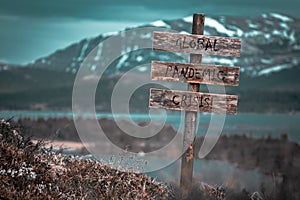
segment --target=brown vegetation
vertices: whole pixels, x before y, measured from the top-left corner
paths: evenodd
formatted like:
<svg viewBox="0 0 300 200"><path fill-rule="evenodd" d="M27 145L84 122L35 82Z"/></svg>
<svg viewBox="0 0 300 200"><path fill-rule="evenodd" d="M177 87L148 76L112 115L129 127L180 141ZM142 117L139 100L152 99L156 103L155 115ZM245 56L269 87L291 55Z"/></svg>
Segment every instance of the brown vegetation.
<svg viewBox="0 0 300 200"><path fill-rule="evenodd" d="M121 198L126 199L159 199L163 198L180 199L180 189L176 183L172 184L165 180L165 184L155 182L153 178L123 170L118 170L89 159L83 159L83 157L63 156L49 149L49 145L42 142L33 142L21 135L19 130L13 127L12 123L1 121L0 129L0 199L74 199L79 198L90 199L104 199L109 197L113 199ZM220 139L214 149L206 158L234 163L240 168L246 170L255 169L264 174L268 174L274 178L274 183L261 183L259 191L251 193L245 190L232 188L212 187L194 179L193 188L189 199L216 199L218 195L219 199L234 200L250 200L254 199L271 200L295 200L300 198L298 189L300 186L298 169L300 165L300 148L298 144L288 140L286 134L279 138L254 138L246 136L229 136L223 135ZM33 135L35 138L66 141L79 141L78 135L71 119L64 118L60 119L51 118L38 120L22 119L18 120L27 135ZM124 137L112 120L100 119L99 121L106 131L110 131L112 139L121 147L126 143L130 142L138 148L133 151L143 150L145 152L153 150L150 146L139 146L140 140L130 140ZM145 142L147 144L155 143L157 148L174 137L175 131L170 127L165 127L160 134ZM203 138L197 138L195 152L199 151ZM271 192L265 188L271 188Z"/></svg>
<svg viewBox="0 0 300 200"><path fill-rule="evenodd" d="M170 197L170 193L166 185L155 181L153 178L141 174L125 171L121 171L95 161L72 156L63 156L58 153L54 153L49 149L45 148L43 142L32 143L30 139L25 139L9 122L2 120L0 124L0 199L20 199L24 200L29 199L116 199L166 199Z"/></svg>

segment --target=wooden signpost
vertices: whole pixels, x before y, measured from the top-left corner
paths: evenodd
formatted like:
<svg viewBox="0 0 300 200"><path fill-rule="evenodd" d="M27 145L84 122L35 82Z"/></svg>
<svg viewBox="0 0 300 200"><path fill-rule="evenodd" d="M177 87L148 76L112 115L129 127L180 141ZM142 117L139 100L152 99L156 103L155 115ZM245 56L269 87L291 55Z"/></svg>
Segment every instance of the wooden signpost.
<svg viewBox="0 0 300 200"><path fill-rule="evenodd" d="M238 57L240 56L241 40L237 38L232 38L209 36L198 35L184 34L173 33L161 32L154 32L153 46L153 50L165 51L174 52L179 52L195 54L208 54L226 56L233 56Z"/></svg>
<svg viewBox="0 0 300 200"><path fill-rule="evenodd" d="M188 53L190 54L190 64L152 61L151 73L152 80L158 80L184 82L188 83L188 91L181 91L157 89L151 88L150 95L149 108L161 108L175 110L185 110L185 119L183 147L185 151L181 160L181 177L180 184L183 194L182 198L186 199L191 190L192 186L194 151L194 143L196 132L197 113L202 112L232 114L236 114L237 108L238 97L234 95L199 93L200 83L205 84L215 84L227 86L238 86L240 73L239 67L235 67L200 64L202 60L202 54L209 54L223 56L231 56L240 57L241 39L211 36L203 36L205 14L194 14L193 19L192 34L184 34L161 32L154 32L153 41L153 50Z"/></svg>
<svg viewBox="0 0 300 200"><path fill-rule="evenodd" d="M239 81L240 71L239 67L232 67L212 65L190 64L179 63L165 62L152 61L152 69L151 67L152 80L174 81L179 82L199 83L206 84L212 84L232 86L239 86Z"/></svg>
<svg viewBox="0 0 300 200"><path fill-rule="evenodd" d="M198 112L203 112L225 114L236 114L238 97L234 95L227 95L215 94L192 92L169 90L156 89L152 88L150 91L150 101L149 106L152 108L161 108L173 110L182 110Z"/></svg>

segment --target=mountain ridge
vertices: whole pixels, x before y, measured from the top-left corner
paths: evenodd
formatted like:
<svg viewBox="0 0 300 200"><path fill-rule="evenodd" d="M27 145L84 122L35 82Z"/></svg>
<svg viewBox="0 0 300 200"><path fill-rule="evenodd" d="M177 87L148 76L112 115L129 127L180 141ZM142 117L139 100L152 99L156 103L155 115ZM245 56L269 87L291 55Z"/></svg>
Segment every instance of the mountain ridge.
<svg viewBox="0 0 300 200"><path fill-rule="evenodd" d="M241 58L231 58L211 56L204 56L203 62L233 66L234 65L241 66L241 72L251 76L257 76L279 71L282 69L299 66L300 60L299 56L300 54L300 20L291 16L275 13L268 13L260 16L251 18L241 17L210 16L206 18L204 35L210 35L226 37L238 37L242 38L242 43ZM101 34L95 37L85 38L62 49L56 51L48 56L36 59L34 62L25 65L25 67L40 68L46 68L53 70L63 71L71 73L76 73L84 59L89 53L106 39L112 36L120 35L125 31L112 32L114 33ZM175 30L181 33L189 33L191 29L192 17L188 16L177 20L160 20L137 27L161 27ZM144 63L150 63L152 59L161 57L162 52L153 52L154 56L142 58L140 56L144 57L147 52L142 51L138 54L131 52L122 65L129 65L133 67L137 64ZM128 38L131 42L122 44L120 55L129 48L133 50L138 48L134 42L134 38ZM135 60L138 56L141 62ZM284 49L285 55L281 55ZM152 40L151 35L148 40Z"/></svg>
<svg viewBox="0 0 300 200"><path fill-rule="evenodd" d="M146 31L138 32L132 29L126 29L132 33L126 35L124 31L100 35L96 37L82 40L43 58L39 58L34 62L25 66L8 65L4 63L0 64L0 110L72 110L72 91L77 72L86 56L97 46L97 50L89 55L89 61L85 66L90 72L90 77L83 77L88 80L97 74L95 69L102 66L106 59L113 59L113 53L121 55L112 62L105 72L107 76L102 76L95 95L96 108L98 112L110 112L111 95L116 84L124 74L135 67L139 70L138 77L142 80L150 80L150 66L146 67L142 64L149 64L153 60L177 62L187 62L180 55L166 52L157 52L150 49L140 49L133 41L139 38L148 44L152 44L152 34ZM241 66L240 87L226 87L226 93L239 95L239 112L300 112L300 84L298 80L300 56L300 20L283 15L271 13L254 18L218 17L206 17L206 34L220 36L242 36L242 53L241 58L232 58L203 55L203 63ZM148 112L149 87L157 87L152 84L140 88L133 94L131 109L136 112ZM191 27L191 16L177 20L161 20L151 23L152 27L160 27L173 28L182 33L188 33ZM103 41L112 36L117 37L118 46L103 46ZM207 88L203 84L201 91L206 92ZM128 80L131 84L136 80ZM146 25L139 28L147 28ZM282 34L277 34L283 30ZM243 39L243 35L248 36Z"/></svg>

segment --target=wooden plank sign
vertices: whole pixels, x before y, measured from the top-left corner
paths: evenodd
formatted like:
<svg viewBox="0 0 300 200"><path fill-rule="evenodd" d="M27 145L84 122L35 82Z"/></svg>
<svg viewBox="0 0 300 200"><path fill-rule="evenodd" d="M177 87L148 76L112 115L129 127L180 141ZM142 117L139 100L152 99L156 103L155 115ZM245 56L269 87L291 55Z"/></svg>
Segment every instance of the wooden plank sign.
<svg viewBox="0 0 300 200"><path fill-rule="evenodd" d="M164 32L154 32L153 39L153 50L165 51L172 52L178 52L194 54L207 54L223 56L227 56L240 57L241 39L237 38L220 37L212 36L208 36L189 34L183 34Z"/></svg>
<svg viewBox="0 0 300 200"><path fill-rule="evenodd" d="M213 65L201 64L189 64L168 62L164 62L152 61L152 65L151 70L152 80L172 81L179 82L199 83L208 84L212 84L232 86L239 86L240 67L233 67Z"/></svg>
<svg viewBox="0 0 300 200"><path fill-rule="evenodd" d="M183 149L183 154L181 160L181 171L180 186L182 190L182 199L188 199L192 186L193 166L197 120L197 112L204 112L224 114L237 114L237 108L238 96L234 95L199 93L200 84L214 84L228 86L239 86L240 68L238 67L220 66L214 65L200 64L202 60L202 54L208 54L222 56L229 56L240 57L241 39L237 38L233 38L210 36L204 36L204 26L205 14L193 14L192 34L183 34L163 32L154 32L153 37L153 50L186 53L190 54L190 64L167 62L152 61L151 74L152 80L157 80L183 82L188 82L188 91L179 91L150 88L150 93L149 108L160 108L174 110L185 110L185 119Z"/></svg>
<svg viewBox="0 0 300 200"><path fill-rule="evenodd" d="M181 91L169 90L150 88L150 95L149 108L161 108L173 110L182 110L198 112L203 112L225 114L236 114L237 110L237 106L238 98L236 95L232 95L214 94L193 92Z"/></svg>

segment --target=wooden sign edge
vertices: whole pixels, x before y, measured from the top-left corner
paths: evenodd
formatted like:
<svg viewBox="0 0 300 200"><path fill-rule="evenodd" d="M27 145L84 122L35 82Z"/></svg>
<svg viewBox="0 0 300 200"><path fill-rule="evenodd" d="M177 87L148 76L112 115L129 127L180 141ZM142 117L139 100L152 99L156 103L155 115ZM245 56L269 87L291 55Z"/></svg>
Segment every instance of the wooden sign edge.
<svg viewBox="0 0 300 200"><path fill-rule="evenodd" d="M241 55L242 38L234 37L230 37L212 36L198 35L183 33L164 32L158 31L154 31L153 34L152 49L155 51L169 52L173 52L189 54L199 54L197 55L205 54L218 56L233 57L240 57ZM225 54L211 53L205 51L201 52L192 52L176 51L166 50L161 48L155 47L154 46L154 39L156 34L167 34L165 33L169 34L187 36L191 36L211 38L223 39L227 39L238 40L238 41L240 48L238 49L236 49L236 53L234 53L234 55L229 54Z"/></svg>
<svg viewBox="0 0 300 200"><path fill-rule="evenodd" d="M216 85L231 86L235 86L233 87L239 86L240 78L239 78L237 82L237 84L228 84L220 82L214 82L196 81L190 81L185 79L179 80L175 80L171 78L169 80L165 80L158 78L154 78L153 75L153 65L156 63L160 64L171 63L175 65L177 64L180 65L193 66L195 69L197 65L200 68L204 66L211 67L216 67L235 68L237 71L238 69L238 76L240 77L240 66L231 66L217 65L207 64L183 63L173 62L155 61L151 61L151 74L150 76L151 80L160 81L176 82L189 83L207 84L212 85Z"/></svg>
<svg viewBox="0 0 300 200"><path fill-rule="evenodd" d="M239 98L237 95L227 94L208 93L198 92L187 91L175 90L161 89L157 88L150 88L149 95L149 99L148 108L152 108L163 109L179 111L187 111L196 112L205 113L220 114L224 114L237 115L238 102ZM236 101L234 112L227 112L227 108L225 112L203 112L191 110L181 109L172 109L168 107L162 107L152 106L150 105L151 101L151 94L152 90L158 90L163 92L168 91L172 91L186 93L199 93L205 95L216 96L220 96L231 97L237 100Z"/></svg>
<svg viewBox="0 0 300 200"><path fill-rule="evenodd" d="M219 39L225 39L223 38L228 39L239 40L239 43L242 43L242 39L238 37L228 37L216 36L208 35L210 36L206 35L198 35L186 33L182 33L170 32L157 31L153 31L153 36L154 38L154 34L162 34L160 33L164 34L164 33L176 35L194 36L197 37L205 37L209 38L211 37Z"/></svg>

